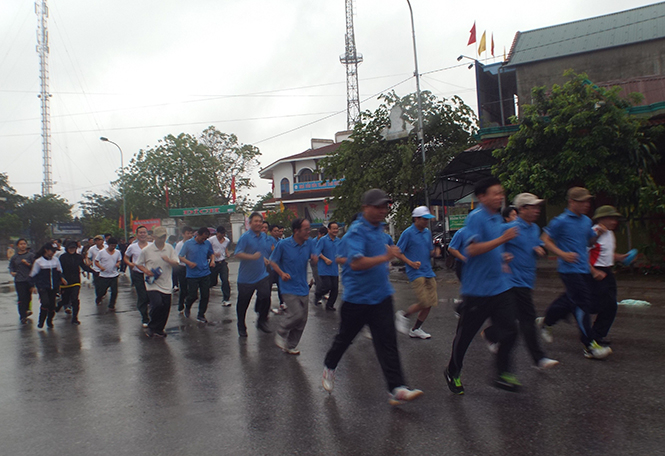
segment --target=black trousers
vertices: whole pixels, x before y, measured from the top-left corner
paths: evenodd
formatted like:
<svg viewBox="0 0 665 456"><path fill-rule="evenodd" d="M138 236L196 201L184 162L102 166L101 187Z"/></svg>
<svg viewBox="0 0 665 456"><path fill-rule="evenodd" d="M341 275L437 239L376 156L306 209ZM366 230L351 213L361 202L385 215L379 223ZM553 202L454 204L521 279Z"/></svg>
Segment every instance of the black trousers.
<svg viewBox="0 0 665 456"><path fill-rule="evenodd" d="M506 372L511 372L510 357L517 335L517 328L512 294L509 290L498 295L485 297L471 296L463 296L464 301L460 314L448 369L453 376L458 375L462 369L464 356L471 342L486 320L491 317L496 339L499 344L499 349L496 359L496 368L499 375Z"/></svg>
<svg viewBox="0 0 665 456"><path fill-rule="evenodd" d="M166 294L159 291L147 291L148 297L150 301L150 320L148 326L148 328L155 332L162 332L164 329L169 317L171 304L171 294Z"/></svg>
<svg viewBox="0 0 665 456"><path fill-rule="evenodd" d="M270 278L269 276L253 284L242 283L238 283L237 315L238 319L237 325L239 330L246 330L246 326L245 322L246 314L254 292L258 293L255 305L255 311L259 314L258 322L259 324L268 320L268 314L270 310Z"/></svg>
<svg viewBox="0 0 665 456"><path fill-rule="evenodd" d="M17 294L18 302L18 309L19 317L23 319L27 318L27 314L31 300L31 286L29 282L15 282L15 289Z"/></svg>
<svg viewBox="0 0 665 456"><path fill-rule="evenodd" d="M229 280L229 269L228 264L226 260L222 260L221 262L216 262L215 266L211 272L211 282L210 287L212 288L218 284L218 277L221 282L221 289L223 296L223 301L229 301L231 292Z"/></svg>
<svg viewBox="0 0 665 456"><path fill-rule="evenodd" d="M143 323L149 323L149 317L148 308L149 300L146 288L145 287L145 278L143 273L138 272L131 270L131 277L132 283L135 288L137 295L137 310L140 312Z"/></svg>
<svg viewBox="0 0 665 456"><path fill-rule="evenodd" d="M591 292L593 285L593 279L591 274L575 273L560 273L560 277L565 286L566 291L550 304L546 312L544 323L550 327L560 320L565 318L571 313L574 315L580 331L580 340L587 347L595 338L590 321L590 315L592 311L591 304Z"/></svg>
<svg viewBox="0 0 665 456"><path fill-rule="evenodd" d="M179 287L178 310L181 311L185 309L185 303L188 292L188 283L186 275L186 266L180 265L176 268L177 272Z"/></svg>
<svg viewBox="0 0 665 456"><path fill-rule="evenodd" d="M538 340L537 330L535 325L536 313L532 297L532 289L524 287L515 287L510 290L514 301L517 320L519 324L519 328L528 349L536 365L539 360L545 357L545 355ZM498 335L495 326L491 325L484 330L486 339L491 342L498 343Z"/></svg>
<svg viewBox="0 0 665 456"><path fill-rule="evenodd" d="M208 307L210 288L210 275L206 276L197 278L187 278L188 286L187 284L188 292L185 307L190 310L195 301L199 299L198 294L200 289L200 297L197 317L204 317Z"/></svg>
<svg viewBox="0 0 665 456"><path fill-rule="evenodd" d="M405 385L397 345L397 340L394 319L392 295L380 303L372 305L351 303L346 301L342 303L340 314L341 318L339 332L335 337L332 346L326 355L324 363L327 368L332 369L336 368L343 355L361 329L366 325L370 327L374 349L381 367L389 390Z"/></svg>
<svg viewBox="0 0 665 456"><path fill-rule="evenodd" d="M594 280L592 287L592 302L591 309L592 313L598 313L592 327L592 331L595 337L602 338L606 338L615 319L617 312L617 287L616 280L611 267L597 267L595 268L606 273L606 277L600 281Z"/></svg>
<svg viewBox="0 0 665 456"><path fill-rule="evenodd" d="M56 289L38 289L38 291L40 302L40 306L39 323L42 324L46 321L48 321L48 325L51 326L55 312L56 301L58 290Z"/></svg>
<svg viewBox="0 0 665 456"><path fill-rule="evenodd" d="M80 307L79 295L81 286L72 286L74 287L61 288L61 303L62 307L66 307L71 306L72 310L72 321L76 321L79 313Z"/></svg>
<svg viewBox="0 0 665 456"><path fill-rule="evenodd" d="M118 277L108 278L100 276L97 276L95 283L95 290L97 299L100 300L103 298L109 288L110 288L111 292L108 308L114 308L117 300L118 288Z"/></svg>
<svg viewBox="0 0 665 456"><path fill-rule="evenodd" d="M334 308L338 296L339 280L339 276L329 276L321 275L320 278L320 287L317 287L315 294L315 298L316 302L320 301L325 294L329 292L330 294L325 307Z"/></svg>
<svg viewBox="0 0 665 456"><path fill-rule="evenodd" d="M277 286L277 290L279 302L279 304L283 304L284 302L280 288L279 283L279 274L275 271L268 267L268 271L270 275L270 287L272 290L272 284L276 284Z"/></svg>

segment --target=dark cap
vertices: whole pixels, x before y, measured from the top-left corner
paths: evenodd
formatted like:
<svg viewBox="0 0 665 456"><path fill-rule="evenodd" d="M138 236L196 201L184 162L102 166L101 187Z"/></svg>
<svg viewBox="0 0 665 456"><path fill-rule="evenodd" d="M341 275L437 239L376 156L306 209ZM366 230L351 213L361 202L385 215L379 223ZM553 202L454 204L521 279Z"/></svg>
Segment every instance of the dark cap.
<svg viewBox="0 0 665 456"><path fill-rule="evenodd" d="M380 189L371 189L364 193L361 201L362 205L367 206L379 206L383 205L387 203L392 203L392 201L388 195L384 191Z"/></svg>
<svg viewBox="0 0 665 456"><path fill-rule="evenodd" d="M594 196L590 194L590 193L586 188L580 187L573 187L568 190L567 195L567 199L577 201L586 201L593 198Z"/></svg>
<svg viewBox="0 0 665 456"><path fill-rule="evenodd" d="M71 241L67 243L66 248L67 249L74 248L78 248L78 243L75 241Z"/></svg>
<svg viewBox="0 0 665 456"><path fill-rule="evenodd" d="M608 217L615 217L620 218L623 216L612 206L608 205L604 205L596 209L593 218L594 222L595 221L601 218Z"/></svg>

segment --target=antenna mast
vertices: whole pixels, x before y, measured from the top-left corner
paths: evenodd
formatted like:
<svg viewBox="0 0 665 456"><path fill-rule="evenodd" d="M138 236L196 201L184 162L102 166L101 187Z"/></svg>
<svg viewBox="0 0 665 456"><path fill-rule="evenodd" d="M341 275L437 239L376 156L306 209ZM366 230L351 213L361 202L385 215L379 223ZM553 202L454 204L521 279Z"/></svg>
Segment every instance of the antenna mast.
<svg viewBox="0 0 665 456"><path fill-rule="evenodd" d="M362 62L363 58L362 54L358 54L356 50L353 21L353 0L345 0L346 4L346 23L345 46L345 54L340 56L340 62L346 66L347 107L347 130L352 130L354 126L360 119L360 106L358 82L358 64Z"/></svg>
<svg viewBox="0 0 665 456"><path fill-rule="evenodd" d="M35 12L38 17L37 42L36 50L40 58L40 74L41 90L38 96L41 100L42 128L43 162L43 172L42 195L51 194L53 189L51 157L50 124L50 111L49 102L51 95L49 92L49 81L48 58L49 53L48 30L47 26L48 12L47 0L38 0L35 4Z"/></svg>

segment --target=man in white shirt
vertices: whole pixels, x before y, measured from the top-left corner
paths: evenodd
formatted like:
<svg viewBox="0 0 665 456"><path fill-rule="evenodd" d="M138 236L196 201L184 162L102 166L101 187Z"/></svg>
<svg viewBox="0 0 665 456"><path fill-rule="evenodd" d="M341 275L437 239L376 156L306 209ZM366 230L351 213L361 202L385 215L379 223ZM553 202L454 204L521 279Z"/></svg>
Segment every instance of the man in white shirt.
<svg viewBox="0 0 665 456"><path fill-rule="evenodd" d="M216 230L216 235L208 239L212 246L215 258L215 266L211 273L211 288L217 285L218 276L221 281L221 290L223 294L223 307L231 306L230 297L231 292L229 280L229 268L226 260L230 255L228 248L230 241L226 234L226 229L222 226L218 226Z"/></svg>
<svg viewBox="0 0 665 456"><path fill-rule="evenodd" d="M142 250L149 245L148 238L148 229L144 226L140 226L136 228L137 241L129 246L125 252L124 261L131 268L131 277L132 283L136 290L137 296L137 308L141 315L143 328L147 328L149 321L148 307L149 299L146 291L143 272L137 267L136 263Z"/></svg>
<svg viewBox="0 0 665 456"><path fill-rule="evenodd" d="M154 242L142 250L136 264L146 277L154 277L153 281L145 285L150 302L150 319L146 335L150 337L167 337L164 328L168 320L171 304L172 282L172 267L179 265L179 260L174 248L166 243L167 229L161 226L157 226L153 230Z"/></svg>
<svg viewBox="0 0 665 456"><path fill-rule="evenodd" d="M188 283L186 275L187 266L181 260L178 267L177 265L177 273L179 288L178 311L179 313L183 313L185 308L185 302L188 291ZM185 242L189 240L193 237L194 229L190 226L185 226L180 230L184 238L176 244L175 249L176 254L179 256Z"/></svg>
<svg viewBox="0 0 665 456"><path fill-rule="evenodd" d="M88 249L86 259L86 263L93 271L93 285L96 289L97 278L99 277L100 270L95 264L95 260L97 255L100 251L104 249L104 239L102 235L97 235L93 238L94 244Z"/></svg>
<svg viewBox="0 0 665 456"><path fill-rule="evenodd" d="M108 307L110 311L115 311L115 305L117 298L117 287L119 271L118 270L122 258L120 252L116 250L117 240L112 237L107 241L108 247L97 253L95 259L94 263L100 272L97 278L95 287L96 297L96 304L100 305L103 298L109 288L112 290Z"/></svg>

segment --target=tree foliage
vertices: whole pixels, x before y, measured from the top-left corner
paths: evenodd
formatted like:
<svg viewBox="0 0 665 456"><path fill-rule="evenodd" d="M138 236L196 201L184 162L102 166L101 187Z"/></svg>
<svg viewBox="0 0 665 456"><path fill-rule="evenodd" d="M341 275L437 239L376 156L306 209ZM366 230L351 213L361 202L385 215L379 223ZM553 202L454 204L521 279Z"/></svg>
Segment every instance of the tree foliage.
<svg viewBox="0 0 665 456"><path fill-rule="evenodd" d="M286 207L283 211L278 209L274 210L270 210L266 212L265 220L271 225L278 225L284 227L284 236L287 237L292 234L291 225L292 221L299 217L297 214L291 210Z"/></svg>
<svg viewBox="0 0 665 456"><path fill-rule="evenodd" d="M80 219L83 226L84 232L90 235L109 233L117 237L124 237L124 231L119 222L122 220L123 209L122 204L122 198L113 192L106 195L102 195L95 193L87 192L79 203L82 215Z"/></svg>
<svg viewBox="0 0 665 456"><path fill-rule="evenodd" d="M249 174L258 164L259 151L256 147L239 143L236 136L219 132L212 126L202 132L198 138L190 134L182 133L178 136L168 135L153 148L142 150L131 160L123 176L117 182L121 192L124 187L128 211L136 218L168 217L166 201L167 191L171 208L197 207L230 204L232 198L231 183L234 176L236 192L253 187ZM240 206L247 205L246 198L239 198L235 203Z"/></svg>
<svg viewBox="0 0 665 456"><path fill-rule="evenodd" d="M57 195L50 194L45 196L39 195L35 195L31 198L24 200L17 210L17 214L23 222L28 232L30 237L35 244L39 245L49 240L51 236L49 226L54 223L71 221L71 210L72 206L65 200Z"/></svg>
<svg viewBox="0 0 665 456"><path fill-rule="evenodd" d="M18 194L14 188L10 185L8 176L4 173L0 173L0 240L7 240L10 236L17 235L21 232L22 224L20 217L16 213L16 208L26 199Z"/></svg>
<svg viewBox="0 0 665 456"><path fill-rule="evenodd" d="M640 203L640 195L649 189L653 192L656 186L650 173L659 157L653 144L655 135L662 133L659 129L647 128L644 120L630 115L627 110L640 96L632 95L628 101L619 97L619 88L603 89L590 84L586 75L569 71L565 74L569 79L563 86L555 85L550 89L538 86L532 90L533 105L522 105L519 131L511 136L506 148L495 151L494 156L500 161L492 170L502 181L511 195L526 191L534 193L553 202L563 201L568 187L575 185L585 186L593 193L601 193L611 198L617 207L623 208L629 214L645 208Z"/></svg>
<svg viewBox="0 0 665 456"><path fill-rule="evenodd" d="M348 222L361 208L360 202L362 194L370 188L380 188L390 194L395 202L398 230L409 225L412 206L424 203L424 175L429 187L433 184L436 174L449 162L452 157L472 144L472 137L477 127L477 120L471 108L456 96L448 100L438 99L429 92L423 91L422 98L426 162L424 174L419 140L414 129L407 138L387 142L380 133L389 123L390 110L395 105L399 105L404 113L402 117L412 124L417 126L417 99L414 93L401 98L393 92L379 96L383 103L373 112L363 112L360 121L355 127L350 141L345 141L335 153L321 160L318 165L327 179L346 179L332 191L336 202L335 219Z"/></svg>

